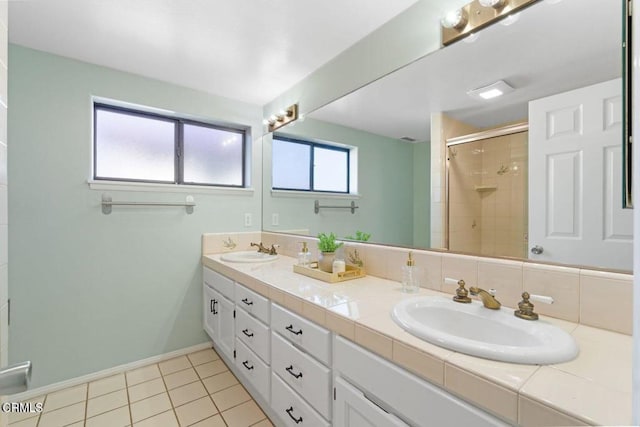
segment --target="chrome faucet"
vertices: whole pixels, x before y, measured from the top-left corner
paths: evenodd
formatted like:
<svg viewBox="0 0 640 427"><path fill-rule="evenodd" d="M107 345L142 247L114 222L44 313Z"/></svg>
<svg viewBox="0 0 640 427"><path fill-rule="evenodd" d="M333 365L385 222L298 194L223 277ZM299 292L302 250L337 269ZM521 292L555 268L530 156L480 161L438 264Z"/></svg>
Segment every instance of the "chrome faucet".
<svg viewBox="0 0 640 427"><path fill-rule="evenodd" d="M267 254L272 255L277 255L277 249L278 245L271 244L271 248L267 248L263 246L262 242L258 243L253 243L253 241L250 245L250 246L254 247L252 246L258 247L258 252Z"/></svg>
<svg viewBox="0 0 640 427"><path fill-rule="evenodd" d="M497 300L495 298L493 294L483 289L476 287L470 287L469 290L470 294L475 296L479 296L483 303L484 307L491 309L498 309L501 307L501 303ZM495 293L495 290L489 290L492 291Z"/></svg>

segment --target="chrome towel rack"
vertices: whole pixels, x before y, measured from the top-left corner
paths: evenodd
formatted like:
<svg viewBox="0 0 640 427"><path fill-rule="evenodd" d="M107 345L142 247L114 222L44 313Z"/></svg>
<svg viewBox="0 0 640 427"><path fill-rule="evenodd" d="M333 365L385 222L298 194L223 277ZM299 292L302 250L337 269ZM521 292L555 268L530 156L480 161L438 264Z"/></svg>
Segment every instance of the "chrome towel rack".
<svg viewBox="0 0 640 427"><path fill-rule="evenodd" d="M350 205L346 206L332 206L328 205L324 206L320 204L319 200L315 200L314 205L314 210L315 214L319 213L320 209L327 209L325 208L334 209L350 209L352 214L356 213L354 212L356 211L354 210L359 208L359 206L356 206L354 201L351 201Z"/></svg>
<svg viewBox="0 0 640 427"><path fill-rule="evenodd" d="M152 206L165 207L170 206L185 207L186 213L188 214L192 214L196 205L193 196L186 196L186 202L141 202L119 201L113 201L111 196L103 192L101 205L102 205L102 214L110 214L112 211L112 206Z"/></svg>

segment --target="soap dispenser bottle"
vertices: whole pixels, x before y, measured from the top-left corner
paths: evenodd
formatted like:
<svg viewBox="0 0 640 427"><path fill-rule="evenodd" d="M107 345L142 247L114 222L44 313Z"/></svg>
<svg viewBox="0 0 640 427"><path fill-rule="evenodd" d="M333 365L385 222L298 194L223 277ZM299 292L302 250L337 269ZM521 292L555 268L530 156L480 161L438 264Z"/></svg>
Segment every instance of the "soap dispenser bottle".
<svg viewBox="0 0 640 427"><path fill-rule="evenodd" d="M306 242L302 242L302 247L301 252L298 253L298 265L308 267L310 263L310 253Z"/></svg>
<svg viewBox="0 0 640 427"><path fill-rule="evenodd" d="M405 265L402 268L402 291L408 293L414 293L419 291L419 286L417 274L417 269L415 266L415 261L412 257L412 252L409 252L408 258Z"/></svg>

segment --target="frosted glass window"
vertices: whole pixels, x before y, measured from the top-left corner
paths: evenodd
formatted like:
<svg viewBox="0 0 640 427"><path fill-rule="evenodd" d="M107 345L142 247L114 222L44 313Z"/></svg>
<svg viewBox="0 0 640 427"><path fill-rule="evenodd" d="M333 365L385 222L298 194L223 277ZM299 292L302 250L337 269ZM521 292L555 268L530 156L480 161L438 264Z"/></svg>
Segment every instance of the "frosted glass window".
<svg viewBox="0 0 640 427"><path fill-rule="evenodd" d="M183 129L184 157L184 183L213 184L231 186L243 186L243 178L244 135L239 132L190 124L185 124Z"/></svg>
<svg viewBox="0 0 640 427"><path fill-rule="evenodd" d="M95 177L100 178L107 178L114 179L175 182L174 164L175 142L175 123L160 119L101 109L97 109L95 119L96 140L95 145Z"/></svg>
<svg viewBox="0 0 640 427"><path fill-rule="evenodd" d="M298 140L273 136L272 165L273 189L279 189L349 193L349 149L310 141Z"/></svg>
<svg viewBox="0 0 640 427"><path fill-rule="evenodd" d="M339 192L348 192L348 152L343 150L329 149L328 148L314 147L314 190L318 191Z"/></svg>
<svg viewBox="0 0 640 427"><path fill-rule="evenodd" d="M273 138L272 160L273 180L273 188L279 189L302 190L311 190L310 164L311 160L311 146L309 145Z"/></svg>
<svg viewBox="0 0 640 427"><path fill-rule="evenodd" d="M144 111L98 103L94 103L94 179L172 183L243 187L245 183L245 157L246 131L236 128L228 128L167 115L161 115Z"/></svg>

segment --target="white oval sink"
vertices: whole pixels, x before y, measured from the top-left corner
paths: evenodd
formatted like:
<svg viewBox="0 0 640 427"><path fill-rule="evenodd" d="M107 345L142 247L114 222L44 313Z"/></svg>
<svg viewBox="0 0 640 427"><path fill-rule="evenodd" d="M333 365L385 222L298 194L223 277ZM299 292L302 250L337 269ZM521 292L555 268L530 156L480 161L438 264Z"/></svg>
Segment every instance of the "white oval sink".
<svg viewBox="0 0 640 427"><path fill-rule="evenodd" d="M451 298L436 296L428 296L406 300L399 303L392 309L392 317L403 329L416 336L434 344L462 353L494 360L524 364L548 364L559 363L571 360L578 355L578 347L572 336L563 330L542 320L532 321L523 320L515 317L511 309L490 310L477 301L467 304L454 302Z"/></svg>
<svg viewBox="0 0 640 427"><path fill-rule="evenodd" d="M221 256L221 260L229 262L246 263L256 263L272 261L277 259L279 255L272 255L255 251L241 251L239 252L232 252L226 253Z"/></svg>

